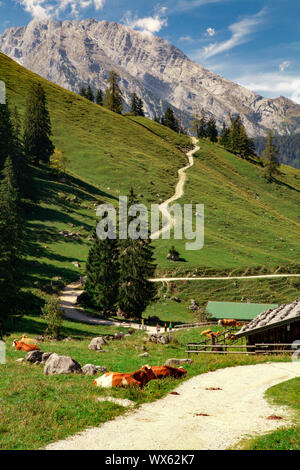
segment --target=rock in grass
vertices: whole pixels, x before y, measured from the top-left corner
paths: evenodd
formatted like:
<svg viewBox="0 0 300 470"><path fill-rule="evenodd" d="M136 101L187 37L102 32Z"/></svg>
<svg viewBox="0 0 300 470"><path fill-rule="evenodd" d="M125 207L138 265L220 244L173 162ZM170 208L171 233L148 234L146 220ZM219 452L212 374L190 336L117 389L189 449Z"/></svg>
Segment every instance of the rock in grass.
<svg viewBox="0 0 300 470"><path fill-rule="evenodd" d="M149 355L149 353L147 352L140 354L139 357L148 357Z"/></svg>
<svg viewBox="0 0 300 470"><path fill-rule="evenodd" d="M102 336L94 338L93 338L90 343L88 347L91 350L95 350L95 351L103 349L102 348L102 346L107 344L105 340Z"/></svg>
<svg viewBox="0 0 300 470"><path fill-rule="evenodd" d="M67 374L76 373L81 375L82 371L80 364L69 356L61 356L55 353L53 353L48 359L45 364L44 373L46 375Z"/></svg>
<svg viewBox="0 0 300 470"><path fill-rule="evenodd" d="M20 358L15 361L19 363L26 361L25 360L24 358Z"/></svg>
<svg viewBox="0 0 300 470"><path fill-rule="evenodd" d="M172 367L176 367L180 366L184 364L192 364L194 361L191 359L182 359L170 358L172 359L168 359L165 363L165 365Z"/></svg>
<svg viewBox="0 0 300 470"><path fill-rule="evenodd" d="M43 354L43 352L38 350L34 350L27 353L26 357L26 361L33 363L37 363L35 362L41 363Z"/></svg>
<svg viewBox="0 0 300 470"><path fill-rule="evenodd" d="M96 400L99 402L111 402L120 406L127 407L131 407L135 406L135 402L132 401L128 399L119 399L112 397L100 397Z"/></svg>
<svg viewBox="0 0 300 470"><path fill-rule="evenodd" d="M106 367L102 366L99 366L91 364L86 364L86 365L82 367L82 373L85 375L89 376L93 376L99 373L103 373L107 371Z"/></svg>

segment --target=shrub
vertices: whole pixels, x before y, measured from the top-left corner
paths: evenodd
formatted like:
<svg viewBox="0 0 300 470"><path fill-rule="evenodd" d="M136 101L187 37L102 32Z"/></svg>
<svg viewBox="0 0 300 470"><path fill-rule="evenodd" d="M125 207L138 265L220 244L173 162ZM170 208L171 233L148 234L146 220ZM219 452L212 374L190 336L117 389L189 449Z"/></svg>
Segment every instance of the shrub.
<svg viewBox="0 0 300 470"><path fill-rule="evenodd" d="M63 322L63 311L61 307L61 302L58 296L52 296L45 304L42 310L43 316L47 323L47 327L45 331L46 335L48 333L56 339L60 338L60 334Z"/></svg>

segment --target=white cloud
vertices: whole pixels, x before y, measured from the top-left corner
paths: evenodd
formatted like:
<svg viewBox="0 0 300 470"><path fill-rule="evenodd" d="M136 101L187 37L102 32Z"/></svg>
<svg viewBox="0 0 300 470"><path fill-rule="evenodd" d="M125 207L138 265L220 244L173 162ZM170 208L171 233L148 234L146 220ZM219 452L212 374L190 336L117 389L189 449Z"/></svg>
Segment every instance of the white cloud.
<svg viewBox="0 0 300 470"><path fill-rule="evenodd" d="M125 24L133 29L136 29L140 31L145 33L150 34L158 33L160 30L168 25L168 20L166 16L165 16L167 9L166 7L162 7L152 16L142 18L138 18L137 16L132 17L132 12L128 11L121 21L125 23Z"/></svg>
<svg viewBox="0 0 300 470"><path fill-rule="evenodd" d="M214 28L207 28L206 33L207 35L211 37L215 36L216 33Z"/></svg>
<svg viewBox="0 0 300 470"><path fill-rule="evenodd" d="M265 8L258 13L252 16L248 17L229 26L229 30L230 30L232 34L231 38L225 41L218 43L213 43L204 48L201 52L202 57L208 58L227 51L244 43L249 41L251 33L253 33L262 22L265 12Z"/></svg>
<svg viewBox="0 0 300 470"><path fill-rule="evenodd" d="M206 4L217 3L223 1L227 1L225 0L179 0L179 1L172 10L175 11L186 11L191 10L204 5Z"/></svg>
<svg viewBox="0 0 300 470"><path fill-rule="evenodd" d="M194 42L194 39L190 36L183 36L179 38L180 43L181 42L185 42L192 43Z"/></svg>
<svg viewBox="0 0 300 470"><path fill-rule="evenodd" d="M54 17L59 17L59 15L67 10L69 10L72 16L77 17L80 13L80 11L93 6L95 10L99 10L103 8L105 4L106 0L55 0L51 1L47 0L19 0L18 2L23 6L26 12L30 13L32 17L41 19L45 18Z"/></svg>
<svg viewBox="0 0 300 470"><path fill-rule="evenodd" d="M275 74L270 72L258 74L251 76L246 76L234 79L236 82L244 86L249 89L254 91L260 94L270 96L268 97L283 96L288 97L300 105L300 75L298 76L288 75L280 73Z"/></svg>
<svg viewBox="0 0 300 470"><path fill-rule="evenodd" d="M291 67L291 62L289 61L283 61L279 66L279 68L281 72L285 72L287 69Z"/></svg>

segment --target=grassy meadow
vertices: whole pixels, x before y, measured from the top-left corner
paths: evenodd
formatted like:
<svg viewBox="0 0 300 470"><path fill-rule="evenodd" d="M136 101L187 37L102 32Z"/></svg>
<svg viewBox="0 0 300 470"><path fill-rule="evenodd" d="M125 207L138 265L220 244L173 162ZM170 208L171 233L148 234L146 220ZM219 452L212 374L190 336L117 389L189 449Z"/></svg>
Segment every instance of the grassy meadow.
<svg viewBox="0 0 300 470"><path fill-rule="evenodd" d="M11 346L13 339L21 336L21 333L42 334L46 325L40 317L25 316L18 326L18 330L6 339L7 351L7 364L1 365L0 386L0 410L1 414L0 433L0 449L21 450L39 449L50 443L68 436L92 426L97 426L125 412L124 408L109 402L97 402L97 397L106 395L133 400L137 406L161 398L171 392L181 381L170 379L159 381L151 381L143 390L135 389L118 389L106 391L94 388L93 383L94 378L90 376L73 375L57 376L43 376L43 365L32 365L26 362L18 363L17 359L25 356L24 352L16 352ZM185 347L187 342L199 339L200 329L185 330L173 333L173 343L164 346L145 342L145 333L138 331L121 341L111 341L104 348L106 353L98 353L87 348L92 337L125 330L121 328L83 325L75 322L65 321L63 332L65 336L71 335L73 340L69 342L45 342L40 345L42 350L71 356L83 366L88 363L106 366L108 370L115 370L121 372L138 370L143 364L161 365L169 358L173 357L186 358ZM187 366L188 374L187 378L220 368L259 363L272 360L289 360L285 358L241 356L223 357L213 355L193 356L194 363ZM140 358L143 344L147 349L150 357Z"/></svg>

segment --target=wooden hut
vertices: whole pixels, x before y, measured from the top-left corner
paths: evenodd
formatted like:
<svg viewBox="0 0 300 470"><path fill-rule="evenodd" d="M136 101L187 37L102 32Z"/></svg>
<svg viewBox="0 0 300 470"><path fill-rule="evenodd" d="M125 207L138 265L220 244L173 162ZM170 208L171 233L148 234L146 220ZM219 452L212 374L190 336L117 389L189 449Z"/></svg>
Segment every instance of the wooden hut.
<svg viewBox="0 0 300 470"><path fill-rule="evenodd" d="M236 338L246 337L247 345L266 344L291 344L295 341L300 340L300 299L290 304L286 304L274 309L270 309L260 314L256 318L246 325L236 334Z"/></svg>

